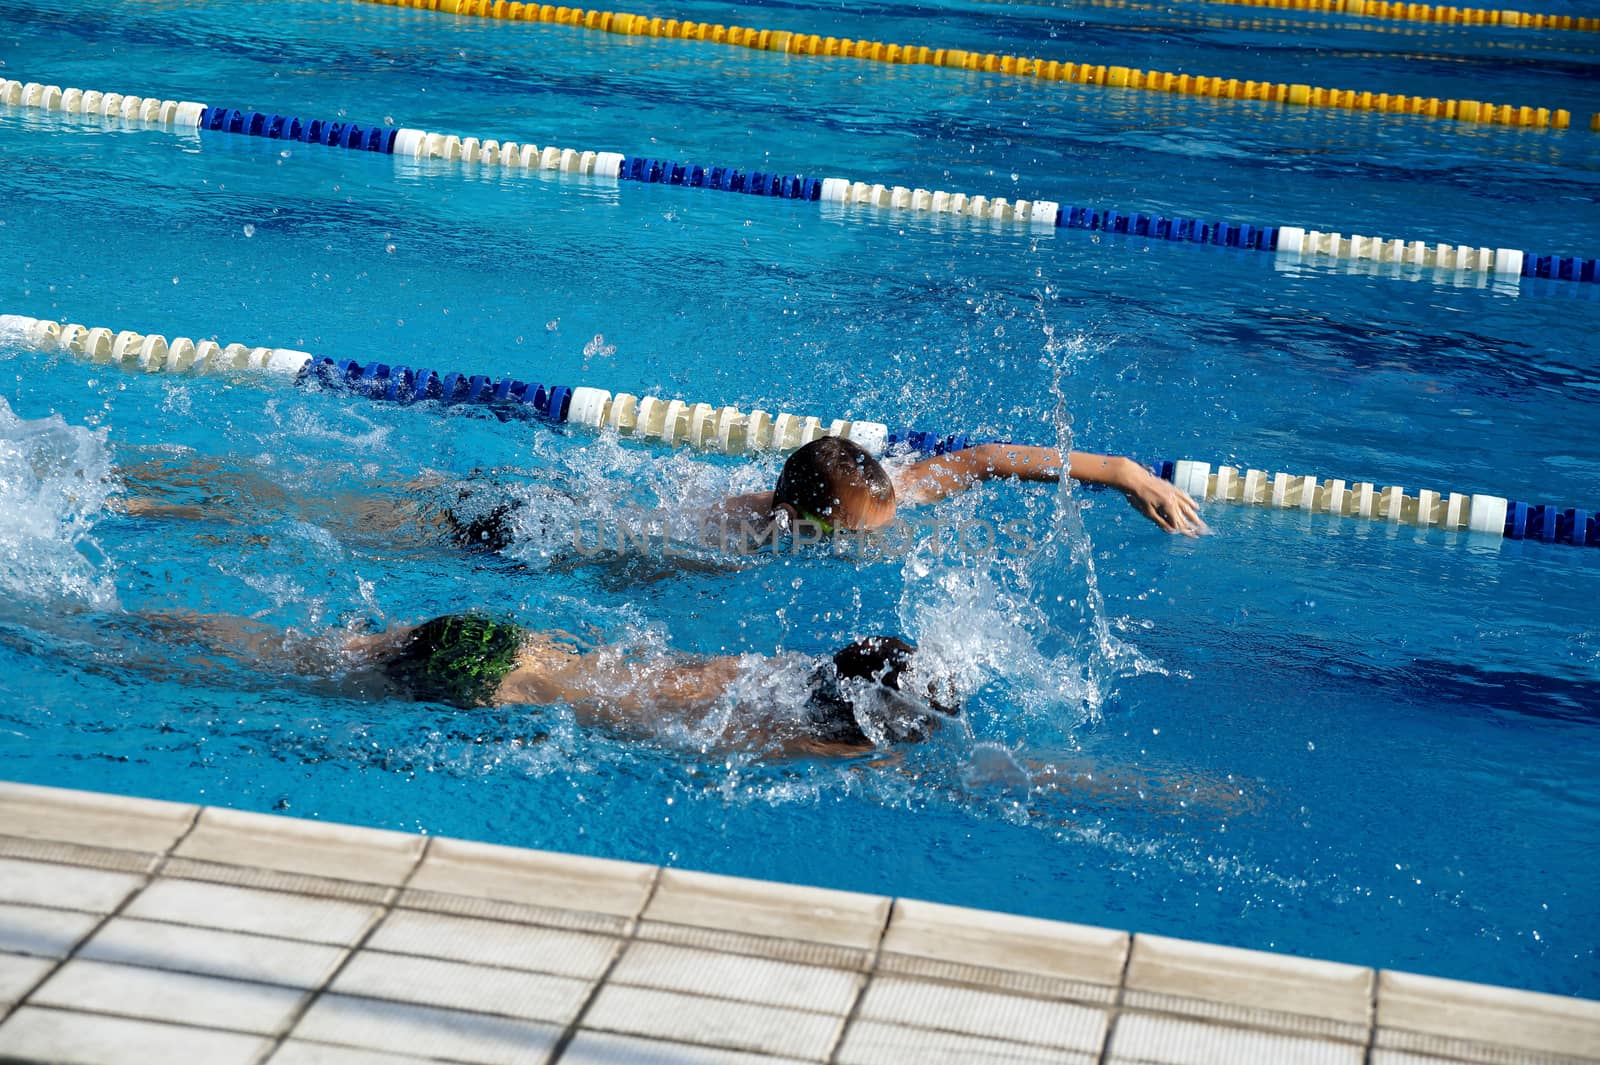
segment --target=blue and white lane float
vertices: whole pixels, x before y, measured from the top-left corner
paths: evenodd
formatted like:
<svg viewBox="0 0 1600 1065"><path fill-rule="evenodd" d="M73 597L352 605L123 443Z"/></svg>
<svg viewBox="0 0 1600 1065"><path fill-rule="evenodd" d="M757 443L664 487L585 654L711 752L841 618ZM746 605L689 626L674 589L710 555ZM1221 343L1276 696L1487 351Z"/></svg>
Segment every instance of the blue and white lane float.
<svg viewBox="0 0 1600 1065"><path fill-rule="evenodd" d="M1600 260L1527 253L1518 249L1478 247L1320 231L1307 228L1173 217L1062 205L1050 200L1015 199L860 182L845 178L776 173L514 142L216 107L190 101L159 100L0 79L0 104L116 118L132 123L219 132L321 145L414 159L434 159L525 170L554 171L601 179L675 185L810 202L938 213L1046 229L1081 229L1182 243L1196 243L1259 251L1294 260L1321 256L1344 261L1385 263L1511 280L1527 277L1600 284Z"/></svg>
<svg viewBox="0 0 1600 1065"><path fill-rule="evenodd" d="M938 454L1002 440L895 428L873 421L830 419L623 393L582 386L546 385L478 374L320 358L304 351L165 337L0 314L0 343L22 349L65 354L131 371L153 373L255 373L289 382L332 388L379 401L485 405L499 412L614 433L624 438L732 454L788 451L826 435L849 438L873 454ZM1275 473L1185 460L1156 462L1147 467L1200 500L1275 508L1580 546L1600 546L1600 514L1584 509L1532 504L1490 495L1420 490L1409 496L1402 487L1301 474Z"/></svg>

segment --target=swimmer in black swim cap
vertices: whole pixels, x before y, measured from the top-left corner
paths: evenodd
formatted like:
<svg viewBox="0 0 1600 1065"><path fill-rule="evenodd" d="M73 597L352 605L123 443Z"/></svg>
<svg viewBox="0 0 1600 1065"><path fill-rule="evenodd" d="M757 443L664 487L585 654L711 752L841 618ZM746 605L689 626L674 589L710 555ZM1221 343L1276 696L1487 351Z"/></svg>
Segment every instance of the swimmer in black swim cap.
<svg viewBox="0 0 1600 1065"><path fill-rule="evenodd" d="M786 526L804 521L823 535L881 530L894 521L898 507L929 504L963 492L979 482L996 479L1056 482L1064 475L1084 483L1121 490L1133 508L1167 532L1193 536L1208 532L1192 497L1131 459L1076 451L1063 454L1054 448L1009 444L985 444L921 459L892 473L857 443L841 437L824 437L800 447L786 460L773 491L730 497L716 508L726 519L762 525L773 521Z"/></svg>

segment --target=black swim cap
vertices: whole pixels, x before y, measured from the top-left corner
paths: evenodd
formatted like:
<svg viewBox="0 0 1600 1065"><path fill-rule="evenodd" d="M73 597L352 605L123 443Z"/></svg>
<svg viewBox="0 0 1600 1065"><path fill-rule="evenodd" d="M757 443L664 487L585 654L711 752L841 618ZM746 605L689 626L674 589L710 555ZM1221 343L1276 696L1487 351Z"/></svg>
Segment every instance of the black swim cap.
<svg viewBox="0 0 1600 1065"><path fill-rule="evenodd" d="M942 718L957 716L960 707L952 700L942 701L934 697L932 683L926 693L905 692L901 686L917 648L895 637L880 636L857 641L839 650L812 674L811 720L820 738L855 743L915 743L926 739Z"/></svg>

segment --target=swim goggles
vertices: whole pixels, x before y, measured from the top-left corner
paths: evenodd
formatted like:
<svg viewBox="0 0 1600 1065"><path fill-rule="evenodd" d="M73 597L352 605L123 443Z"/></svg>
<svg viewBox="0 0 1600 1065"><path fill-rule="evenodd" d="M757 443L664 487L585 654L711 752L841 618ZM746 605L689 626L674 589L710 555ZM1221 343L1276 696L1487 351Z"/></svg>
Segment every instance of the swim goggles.
<svg viewBox="0 0 1600 1065"><path fill-rule="evenodd" d="M809 521L820 529L824 535L831 536L835 534L835 526L828 520L810 511L798 511L799 517L803 520Z"/></svg>

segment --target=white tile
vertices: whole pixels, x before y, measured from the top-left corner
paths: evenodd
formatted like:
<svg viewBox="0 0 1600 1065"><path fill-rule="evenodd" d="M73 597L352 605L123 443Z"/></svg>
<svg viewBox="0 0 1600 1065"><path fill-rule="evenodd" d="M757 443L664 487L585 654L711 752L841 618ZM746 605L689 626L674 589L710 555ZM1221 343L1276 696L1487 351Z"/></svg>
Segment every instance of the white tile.
<svg viewBox="0 0 1600 1065"><path fill-rule="evenodd" d="M966 965L1000 969L1115 987L1120 983L1130 943L1129 935L1122 931L967 909L914 900L897 899L883 943L883 951Z"/></svg>
<svg viewBox="0 0 1600 1065"><path fill-rule="evenodd" d="M350 959L329 989L343 994L379 998L565 1024L570 1023L587 996L593 982L567 977L365 950Z"/></svg>
<svg viewBox="0 0 1600 1065"><path fill-rule="evenodd" d="M857 1020L847 1031L836 1060L839 1065L962 1065L1011 1065L1095 1065L1096 1054L1042 1047L956 1033L904 1027L880 1022Z"/></svg>
<svg viewBox="0 0 1600 1065"><path fill-rule="evenodd" d="M64 957L81 938L89 933L103 918L97 914L16 905L0 904L0 951L57 958Z"/></svg>
<svg viewBox="0 0 1600 1065"><path fill-rule="evenodd" d="M1368 1065L1458 1065L1458 1059L1440 1057L1379 1049L1373 1049Z"/></svg>
<svg viewBox="0 0 1600 1065"><path fill-rule="evenodd" d="M1140 934L1135 937L1125 982L1128 992L1146 992L1260 1010L1277 1011L1325 1019L1365 1029L1370 1023L1374 971L1363 967Z"/></svg>
<svg viewBox="0 0 1600 1065"><path fill-rule="evenodd" d="M1390 1029L1446 1038L1490 1043L1549 1053L1600 1057L1600 1002L1461 982L1384 970L1380 975L1378 995L1378 1046L1394 1046ZM1427 1049L1415 1046L1399 1049Z"/></svg>
<svg viewBox="0 0 1600 1065"><path fill-rule="evenodd" d="M612 984L631 984L688 993L738 999L771 1005L843 1014L850 1007L860 977L855 972L707 951L664 944L637 941L630 945L607 981Z"/></svg>
<svg viewBox="0 0 1600 1065"><path fill-rule="evenodd" d="M1184 1019L1125 1013L1119 1017L1112 1035L1107 1065L1286 1065L1362 1065L1364 1050L1358 1045L1200 1023Z"/></svg>
<svg viewBox="0 0 1600 1065"><path fill-rule="evenodd" d="M141 875L106 871L45 862L0 858L0 901L106 913L115 909L145 880Z"/></svg>
<svg viewBox="0 0 1600 1065"><path fill-rule="evenodd" d="M317 999L293 1033L297 1038L428 1057L440 1057L482 1065L533 1065L544 1062L562 1030L557 1025L410 1004L326 994Z"/></svg>
<svg viewBox="0 0 1600 1065"><path fill-rule="evenodd" d="M1097 1051L1103 1042L1108 1016L1104 1010L1067 1003L893 977L878 977L867 987L857 1014L862 1018L918 1028L938 1029L1074 1050Z"/></svg>
<svg viewBox="0 0 1600 1065"><path fill-rule="evenodd" d="M425 837L403 833L208 807L174 853L185 858L390 886L398 886L412 870L424 848Z"/></svg>
<svg viewBox="0 0 1600 1065"><path fill-rule="evenodd" d="M154 1063L204 1063L208 1065L251 1065L270 1047L270 1040L255 1036L104 1016L79 1014L25 1006L0 1025L0 1043L8 1057L65 1065L150 1065Z"/></svg>
<svg viewBox="0 0 1600 1065"><path fill-rule="evenodd" d="M608 1033L580 1031L560 1058L560 1065L793 1065L797 1059L780 1058L737 1051L644 1039Z"/></svg>
<svg viewBox="0 0 1600 1065"><path fill-rule="evenodd" d="M151 884L124 912L125 916L340 945L353 945L382 911L372 905L187 880L163 879Z"/></svg>
<svg viewBox="0 0 1600 1065"><path fill-rule="evenodd" d="M103 928L78 952L82 958L143 967L166 969L227 978L305 988L321 986L346 951L339 947L116 917Z"/></svg>
<svg viewBox="0 0 1600 1065"><path fill-rule="evenodd" d="M840 1017L647 989L606 984L582 1021L585 1028L806 1059L817 1059L826 1053L843 1021Z"/></svg>
<svg viewBox="0 0 1600 1065"><path fill-rule="evenodd" d="M452 893L554 908L607 914L627 918L635 917L643 905L656 871L654 867L635 863L523 849L441 838L436 840L408 886L414 890Z"/></svg>
<svg viewBox="0 0 1600 1065"><path fill-rule="evenodd" d="M11 954L0 954L0 1013L7 1006L17 1001L33 987L55 963L52 959Z"/></svg>
<svg viewBox="0 0 1600 1065"><path fill-rule="evenodd" d="M592 979L601 976L621 942L611 937L403 909L391 912L367 943L370 948L414 954Z"/></svg>
<svg viewBox="0 0 1600 1065"><path fill-rule="evenodd" d="M269 1061L269 1065L437 1065L439 1059L418 1057L296 1040L292 1040L283 1044Z"/></svg>
<svg viewBox="0 0 1600 1065"><path fill-rule="evenodd" d="M6 835L148 852L163 853L187 830L198 809L194 806L71 790L0 782L0 825Z"/></svg>
<svg viewBox="0 0 1600 1065"><path fill-rule="evenodd" d="M74 959L57 971L30 999L30 1004L93 1012L116 1014L148 1020L215 1027L265 1035L278 1034L307 993L298 990L153 969L145 969Z"/></svg>
<svg viewBox="0 0 1600 1065"><path fill-rule="evenodd" d="M888 916L890 900L882 897L677 870L663 870L656 890L643 917L649 920L869 950L877 946Z"/></svg>
<svg viewBox="0 0 1600 1065"><path fill-rule="evenodd" d="M283 1044L269 1060L269 1065L437 1065L439 1059L418 1057L296 1040L292 1040Z"/></svg>

